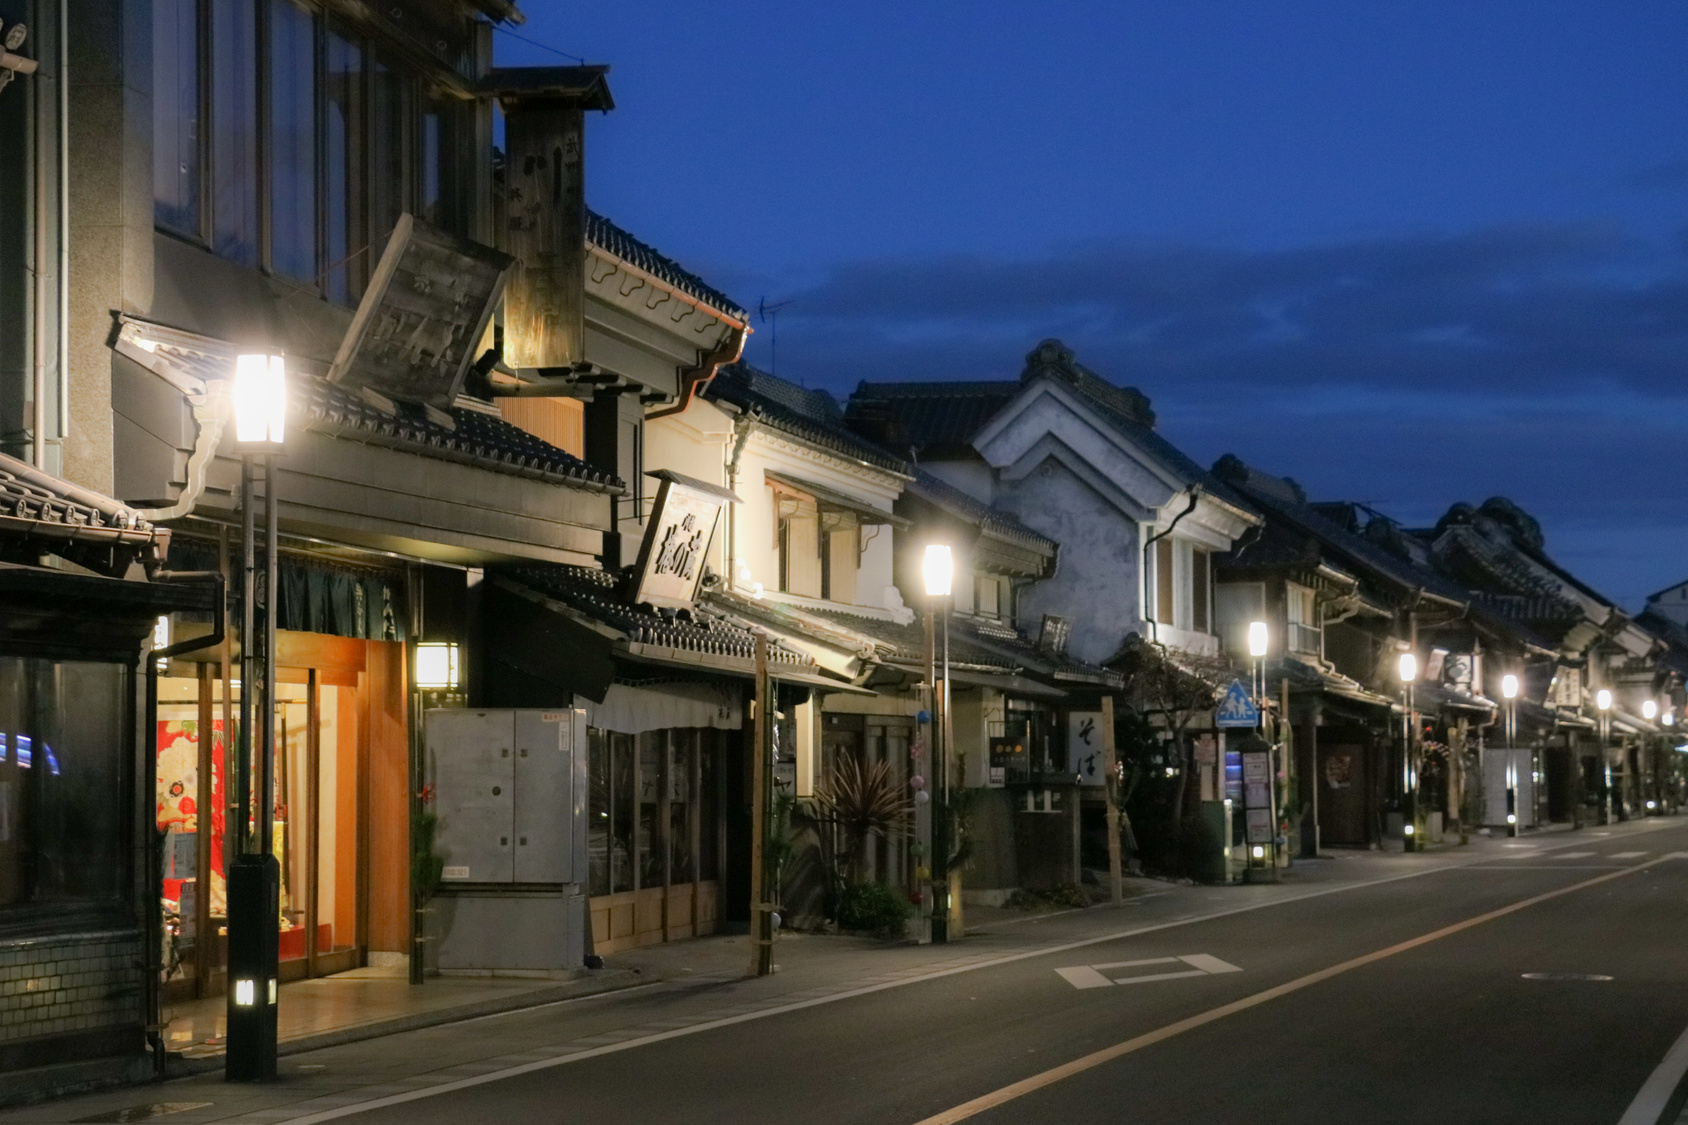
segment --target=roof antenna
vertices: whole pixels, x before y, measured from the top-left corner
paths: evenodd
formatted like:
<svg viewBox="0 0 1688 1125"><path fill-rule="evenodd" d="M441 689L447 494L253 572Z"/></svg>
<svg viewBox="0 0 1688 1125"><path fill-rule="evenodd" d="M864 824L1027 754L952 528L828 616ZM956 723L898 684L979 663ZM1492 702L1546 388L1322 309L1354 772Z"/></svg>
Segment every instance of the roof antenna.
<svg viewBox="0 0 1688 1125"><path fill-rule="evenodd" d="M771 325L771 351L770 374L777 377L777 317L780 310L793 303L795 299L791 299L770 303L765 296L759 299L757 310L759 321Z"/></svg>

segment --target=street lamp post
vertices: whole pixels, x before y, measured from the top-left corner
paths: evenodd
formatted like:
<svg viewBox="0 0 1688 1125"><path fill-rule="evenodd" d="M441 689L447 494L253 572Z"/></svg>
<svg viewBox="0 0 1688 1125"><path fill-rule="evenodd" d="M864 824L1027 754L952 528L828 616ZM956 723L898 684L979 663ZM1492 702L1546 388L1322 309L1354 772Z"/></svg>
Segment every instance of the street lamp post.
<svg viewBox="0 0 1688 1125"><path fill-rule="evenodd" d="M1613 809L1612 794L1612 774L1608 747L1610 727L1609 713L1612 705L1612 692L1608 689L1602 688L1596 692L1596 704L1598 715L1597 735L1601 759L1604 790L1603 813L1603 825L1611 822Z"/></svg>
<svg viewBox="0 0 1688 1125"><path fill-rule="evenodd" d="M1403 851L1408 852L1418 851L1417 832L1417 786L1416 765L1413 754L1414 686L1418 673L1417 657L1411 652L1403 652L1398 660L1398 675L1402 685L1404 707L1403 720L1403 805L1402 809L1403 829Z"/></svg>
<svg viewBox="0 0 1688 1125"><path fill-rule="evenodd" d="M1269 648L1269 637L1267 624L1261 620L1249 623L1247 637L1249 654L1251 658L1251 691L1263 716L1264 675L1263 664Z"/></svg>
<svg viewBox="0 0 1688 1125"><path fill-rule="evenodd" d="M276 458L284 449L287 402L285 359L280 354L258 353L237 356L233 388L235 448L242 458L241 495L243 576L240 719L236 754L238 807L234 821L234 856L227 869L228 953L228 1006L225 1078L238 1081L273 1080L276 1075L279 914L279 867L273 853L276 600L278 596ZM261 457L264 482L264 549L260 590L254 486ZM251 833L247 828L249 815L255 814Z"/></svg>
<svg viewBox="0 0 1688 1125"><path fill-rule="evenodd" d="M947 943L950 906L948 776L950 745L949 615L955 564L949 545L932 543L925 548L923 575L927 600L926 617L927 639L927 681L932 689L933 720L932 777L932 839L930 868L932 880L931 940L935 943Z"/></svg>
<svg viewBox="0 0 1688 1125"><path fill-rule="evenodd" d="M1650 785L1645 779L1650 777L1656 779L1657 773L1655 766L1653 749L1654 739L1644 732L1640 737L1641 749L1637 759L1640 785L1639 797L1645 810L1657 809L1657 801L1647 796L1649 788L1657 792L1656 780ZM1656 700L1649 698L1642 702L1641 709L1642 717L1649 722L1654 722L1660 713Z"/></svg>
<svg viewBox="0 0 1688 1125"><path fill-rule="evenodd" d="M1519 691L1519 681L1516 675L1508 674L1502 677L1502 693L1504 698L1505 732L1507 749L1506 770L1507 799L1506 803L1508 831L1509 835L1515 837L1519 834L1519 812L1517 802L1518 781L1516 755L1516 701Z"/></svg>

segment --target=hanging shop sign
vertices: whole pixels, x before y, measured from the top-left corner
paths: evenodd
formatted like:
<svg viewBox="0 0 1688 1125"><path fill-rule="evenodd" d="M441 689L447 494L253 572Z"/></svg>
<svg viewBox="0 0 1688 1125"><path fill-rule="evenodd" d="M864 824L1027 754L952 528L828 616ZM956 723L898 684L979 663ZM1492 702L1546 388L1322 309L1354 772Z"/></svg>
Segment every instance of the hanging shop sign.
<svg viewBox="0 0 1688 1125"><path fill-rule="evenodd" d="M1101 712L1071 712L1068 723L1068 771L1078 776L1080 785L1103 786L1107 782L1104 768L1101 725L1103 716Z"/></svg>
<svg viewBox="0 0 1688 1125"><path fill-rule="evenodd" d="M356 391L370 391L383 398L445 410L454 403L513 268L514 259L500 251L430 226L404 213L392 233L328 376L331 381Z"/></svg>
<svg viewBox="0 0 1688 1125"><path fill-rule="evenodd" d="M732 491L666 469L645 474L661 482L635 568L635 585L630 602L661 607L690 608L694 603L713 535L726 504L740 502Z"/></svg>

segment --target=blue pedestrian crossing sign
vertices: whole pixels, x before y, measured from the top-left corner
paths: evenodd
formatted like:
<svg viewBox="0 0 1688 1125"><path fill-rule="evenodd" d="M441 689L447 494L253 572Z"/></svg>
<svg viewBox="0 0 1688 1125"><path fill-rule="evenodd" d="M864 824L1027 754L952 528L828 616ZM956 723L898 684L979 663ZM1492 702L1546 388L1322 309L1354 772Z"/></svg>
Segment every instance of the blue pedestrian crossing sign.
<svg viewBox="0 0 1688 1125"><path fill-rule="evenodd" d="M1259 726L1260 717L1258 708L1251 699L1248 692L1239 680L1234 679L1224 693L1215 711L1216 725L1221 728L1255 728Z"/></svg>

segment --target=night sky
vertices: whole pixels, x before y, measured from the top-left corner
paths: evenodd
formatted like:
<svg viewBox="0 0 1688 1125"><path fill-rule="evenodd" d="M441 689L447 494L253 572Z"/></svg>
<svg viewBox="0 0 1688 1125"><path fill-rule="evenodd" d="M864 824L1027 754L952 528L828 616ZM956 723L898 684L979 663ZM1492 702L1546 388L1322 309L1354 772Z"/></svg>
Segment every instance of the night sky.
<svg viewBox="0 0 1688 1125"><path fill-rule="evenodd" d="M1363 499L1411 525L1431 525L1452 502L1505 494L1543 521L1549 554L1634 611L1650 592L1688 577L1688 135L1688 5L1679 0L1502 0L952 3L578 5L528 0L522 36L610 66L618 109L588 126L589 204L745 303L788 302L778 316L778 374L845 395L860 379L1012 379L1038 339L1060 336L1098 373L1149 394L1168 437L1206 465L1225 452L1301 482L1315 499ZM547 65L568 60L499 34L500 63ZM748 358L771 365L773 324L757 320Z"/></svg>

